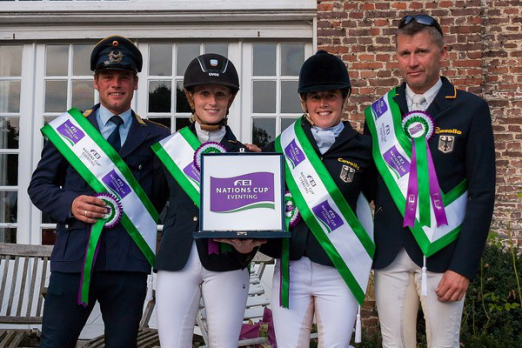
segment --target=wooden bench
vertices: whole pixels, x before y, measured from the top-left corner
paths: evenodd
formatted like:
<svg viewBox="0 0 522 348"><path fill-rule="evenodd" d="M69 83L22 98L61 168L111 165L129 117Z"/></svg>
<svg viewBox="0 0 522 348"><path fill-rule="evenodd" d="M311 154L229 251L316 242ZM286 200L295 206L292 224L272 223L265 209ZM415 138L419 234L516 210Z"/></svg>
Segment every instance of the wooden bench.
<svg viewBox="0 0 522 348"><path fill-rule="evenodd" d="M21 345L25 347L38 346L40 331L34 327L41 325L42 321L45 286L50 274L50 257L53 246L25 245L5 243L0 243L0 326L0 348L7 347L17 347Z"/></svg>

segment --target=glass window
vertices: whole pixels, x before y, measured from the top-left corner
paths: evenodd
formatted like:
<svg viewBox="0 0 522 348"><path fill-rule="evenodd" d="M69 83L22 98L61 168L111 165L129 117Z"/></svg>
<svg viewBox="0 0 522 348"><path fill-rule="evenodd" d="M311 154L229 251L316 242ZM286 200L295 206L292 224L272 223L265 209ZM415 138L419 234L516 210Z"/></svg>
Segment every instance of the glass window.
<svg viewBox="0 0 522 348"><path fill-rule="evenodd" d="M17 191L0 191L0 223L17 223Z"/></svg>
<svg viewBox="0 0 522 348"><path fill-rule="evenodd" d="M0 186L16 186L18 183L18 154L0 154Z"/></svg>
<svg viewBox="0 0 522 348"><path fill-rule="evenodd" d="M78 76L92 76L93 72L90 69L90 56L94 45L78 44L73 44L73 75Z"/></svg>
<svg viewBox="0 0 522 348"><path fill-rule="evenodd" d="M46 76L68 76L68 71L69 45L47 45L46 64Z"/></svg>
<svg viewBox="0 0 522 348"><path fill-rule="evenodd" d="M261 147L266 145L275 139L276 131L275 118L253 118L253 128L252 135L253 143Z"/></svg>
<svg viewBox="0 0 522 348"><path fill-rule="evenodd" d="M171 113L171 81L149 81L149 112L164 112Z"/></svg>
<svg viewBox="0 0 522 348"><path fill-rule="evenodd" d="M253 81L253 113L276 113L276 91L277 85L275 81Z"/></svg>
<svg viewBox="0 0 522 348"><path fill-rule="evenodd" d="M172 76L172 45L168 44L151 44L149 48L149 76Z"/></svg>
<svg viewBox="0 0 522 348"><path fill-rule="evenodd" d="M277 67L276 60L276 56L277 44L273 43L264 43L260 44L253 44L253 76L275 76Z"/></svg>
<svg viewBox="0 0 522 348"><path fill-rule="evenodd" d="M16 228L1 228L0 226L0 241L4 243L16 243Z"/></svg>
<svg viewBox="0 0 522 348"><path fill-rule="evenodd" d="M67 111L67 81L56 81L52 80L46 82L45 93L45 112L59 112L61 113Z"/></svg>
<svg viewBox="0 0 522 348"><path fill-rule="evenodd" d="M94 93L93 80L76 80L72 82L72 106L76 107L82 112L90 108L94 105Z"/></svg>
<svg viewBox="0 0 522 348"><path fill-rule="evenodd" d="M183 76L188 65L193 59L200 55L200 44L179 44L177 47L177 55L176 74L179 76Z"/></svg>
<svg viewBox="0 0 522 348"><path fill-rule="evenodd" d="M304 61L304 49L305 45L301 43L282 43L281 46L281 76L298 76L301 66Z"/></svg>
<svg viewBox="0 0 522 348"><path fill-rule="evenodd" d="M18 113L20 110L20 99L21 85L21 81L5 81L7 80L1 81L0 79L0 112L5 112Z"/></svg>
<svg viewBox="0 0 522 348"><path fill-rule="evenodd" d="M185 93L183 87L183 83L182 81L178 81L177 85L176 94L176 112L183 113L187 112L188 113L192 112L192 110L188 101Z"/></svg>
<svg viewBox="0 0 522 348"><path fill-rule="evenodd" d="M293 124L298 118L281 118L281 126L280 128L282 133L286 128L287 128Z"/></svg>
<svg viewBox="0 0 522 348"><path fill-rule="evenodd" d="M22 64L22 46L0 46L0 76L21 76Z"/></svg>
<svg viewBox="0 0 522 348"><path fill-rule="evenodd" d="M210 44L205 44L204 47L204 52L207 53L214 53L219 54L225 57L228 57L228 44L226 43L212 43Z"/></svg>
<svg viewBox="0 0 522 348"><path fill-rule="evenodd" d="M281 113L298 113L301 111L301 107L298 92L297 93L298 85L298 81L281 81Z"/></svg>
<svg viewBox="0 0 522 348"><path fill-rule="evenodd" d="M19 145L19 117L0 117L0 149L18 149Z"/></svg>

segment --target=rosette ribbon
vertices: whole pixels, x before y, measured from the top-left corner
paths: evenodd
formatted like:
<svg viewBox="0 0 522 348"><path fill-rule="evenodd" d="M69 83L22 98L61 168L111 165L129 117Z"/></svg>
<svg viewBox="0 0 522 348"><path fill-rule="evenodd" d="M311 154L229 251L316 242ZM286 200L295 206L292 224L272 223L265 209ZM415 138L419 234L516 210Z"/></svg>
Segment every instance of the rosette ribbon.
<svg viewBox="0 0 522 348"><path fill-rule="evenodd" d="M93 267L96 261L99 248L99 242L103 229L109 229L115 227L119 222L122 216L123 211L121 203L119 201L114 195L105 193L99 193L92 195L103 200L107 209L107 214L101 219L91 226L89 237L89 241L85 252L78 296L78 304L85 307L88 305L90 285Z"/></svg>
<svg viewBox="0 0 522 348"><path fill-rule="evenodd" d="M433 134L434 128L433 122L429 114L422 111L414 111L405 115L402 123L403 129L408 137L412 140L412 151L410 173L409 177L403 226L414 227L416 215L417 205L419 210L419 221L422 226L431 226L431 218L430 201L433 208L437 226L447 225L447 220L439 184L430 151L429 152L428 141Z"/></svg>
<svg viewBox="0 0 522 348"><path fill-rule="evenodd" d="M194 153L193 163L197 170L201 172L202 155L208 153L226 153L226 149L220 144L216 142L209 141L204 143L198 147ZM232 250L230 245L216 242L208 238L208 255L224 253L228 252Z"/></svg>
<svg viewBox="0 0 522 348"><path fill-rule="evenodd" d="M282 253L280 267L280 295L279 293L280 307L289 308L289 277L290 279L289 270L289 238L283 238ZM286 190L285 197L285 222L287 231L296 226L301 219L299 211L294 201L290 192Z"/></svg>

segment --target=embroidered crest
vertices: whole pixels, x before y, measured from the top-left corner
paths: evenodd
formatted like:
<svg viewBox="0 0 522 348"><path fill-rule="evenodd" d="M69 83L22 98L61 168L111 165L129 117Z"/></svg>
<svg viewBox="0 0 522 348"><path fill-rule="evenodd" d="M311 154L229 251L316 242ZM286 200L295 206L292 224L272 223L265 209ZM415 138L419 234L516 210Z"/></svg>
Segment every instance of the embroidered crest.
<svg viewBox="0 0 522 348"><path fill-rule="evenodd" d="M340 175L340 179L346 183L351 183L353 180L354 175L356 170L350 166L346 165L343 165L341 171Z"/></svg>
<svg viewBox="0 0 522 348"><path fill-rule="evenodd" d="M438 146L439 151L443 152L444 153L450 153L452 152L454 148L455 136L441 135L439 139Z"/></svg>
<svg viewBox="0 0 522 348"><path fill-rule="evenodd" d="M114 51L111 51L108 56L111 63L121 63L123 59L124 56L122 52L120 51L119 50L117 54L114 53Z"/></svg>

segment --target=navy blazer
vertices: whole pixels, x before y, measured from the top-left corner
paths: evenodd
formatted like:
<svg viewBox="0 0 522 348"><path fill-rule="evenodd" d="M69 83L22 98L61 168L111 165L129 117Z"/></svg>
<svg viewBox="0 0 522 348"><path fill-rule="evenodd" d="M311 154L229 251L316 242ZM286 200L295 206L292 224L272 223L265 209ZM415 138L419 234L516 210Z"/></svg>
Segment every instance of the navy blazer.
<svg viewBox="0 0 522 348"><path fill-rule="evenodd" d="M170 192L169 205L165 220L161 242L156 260L155 270L176 271L183 269L188 260L194 239L193 233L199 231L199 209L164 166ZM221 254L208 254L208 239L195 239L200 261L205 269L218 272L242 269L252 260L257 250L247 254L242 254L233 249L229 252ZM248 151L244 145L238 142L230 128L226 125L226 133L220 143L224 146L227 152L239 152L241 148ZM195 127L193 123L189 128L196 135Z"/></svg>
<svg viewBox="0 0 522 348"><path fill-rule="evenodd" d="M322 156L311 132L311 124L303 118L301 124L307 137L334 181L355 214L359 194L363 191L366 197L371 200L374 193L376 171L371 154L371 138L354 130L348 121L343 122L345 127L336 138L334 143ZM303 219L291 230L290 247L290 260L297 260L306 255L311 261L324 265L335 266ZM268 243L261 246L260 251L274 258L281 258L282 239L268 240ZM268 152L275 152L273 141L262 150Z"/></svg>
<svg viewBox="0 0 522 348"><path fill-rule="evenodd" d="M51 258L51 271L71 273L82 271L84 255L89 236L91 225L75 219L71 213L72 202L80 195L94 195L94 191L51 142L47 141L43 149L41 159L32 177L28 190L31 199L34 205L57 222L56 233L56 241ZM128 136L119 153L130 169L132 173L151 200L156 208L163 206L166 199L165 193L166 180L159 164L155 162L155 155L151 149L152 145L170 134L169 130L165 127L140 118L133 112L131 125ZM100 247L94 270L99 271L117 271L150 272L150 265L143 254L120 223L113 228L104 230L100 239ZM84 114L91 123L99 130L96 117L99 104Z"/></svg>
<svg viewBox="0 0 522 348"><path fill-rule="evenodd" d="M490 112L487 103L482 99L472 94L455 88L446 78L442 77L443 85L435 98L426 111L432 116L437 130L429 142L429 146L442 192L447 193L465 179L468 179L468 201L462 229L457 240L427 259L427 267L429 271L442 273L449 269L473 280L481 257L491 222L495 193L495 151ZM375 206L375 231L376 251L374 259L374 269L382 269L388 266L395 258L398 252L404 247L410 257L417 265L422 266L423 255L410 230L403 227L403 218L396 206L381 176L379 174ZM406 97L406 83L397 88L397 95L394 99L398 104L403 115L408 112Z"/></svg>

